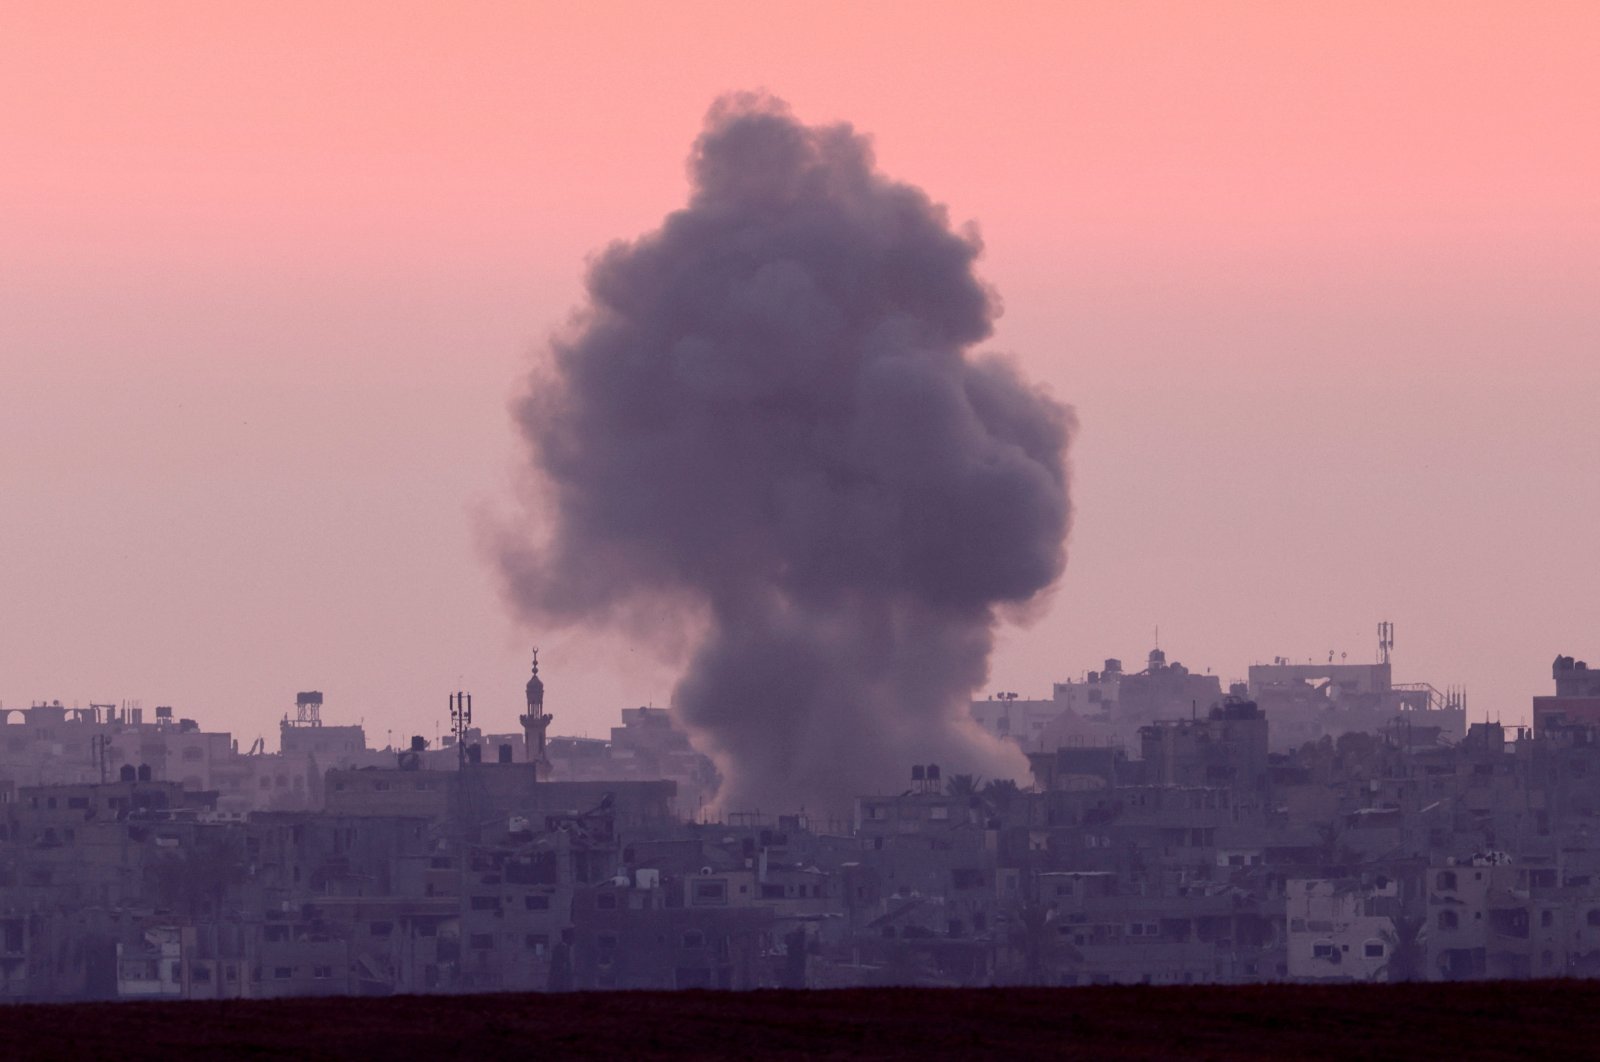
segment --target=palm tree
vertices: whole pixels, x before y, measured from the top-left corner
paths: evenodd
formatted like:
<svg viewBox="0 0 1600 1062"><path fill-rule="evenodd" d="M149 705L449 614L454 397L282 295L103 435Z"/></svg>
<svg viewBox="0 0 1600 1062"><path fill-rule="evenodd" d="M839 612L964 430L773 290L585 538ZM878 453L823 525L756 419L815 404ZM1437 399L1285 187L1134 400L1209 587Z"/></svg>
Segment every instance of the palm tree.
<svg viewBox="0 0 1600 1062"><path fill-rule="evenodd" d="M156 898L165 905L189 917L221 917L230 893L249 877L242 834L232 826L198 830L189 845L172 854L158 855L149 868Z"/></svg>
<svg viewBox="0 0 1600 1062"><path fill-rule="evenodd" d="M1342 824L1334 821L1317 824L1318 842L1315 849L1315 855L1322 872L1329 876L1336 876L1335 871L1360 863L1361 855L1345 842L1345 833Z"/></svg>
<svg viewBox="0 0 1600 1062"><path fill-rule="evenodd" d="M1389 959L1377 972L1384 975L1389 982L1405 982L1421 979L1425 972L1425 958L1426 950L1423 941L1425 934L1426 920L1422 915L1401 915L1392 917L1393 928L1381 931L1380 938L1387 948Z"/></svg>
<svg viewBox="0 0 1600 1062"><path fill-rule="evenodd" d="M980 810L985 825L990 828L998 828L1003 825L1004 816L1018 801L1021 791L1016 782L1011 779L993 779L982 785L976 797L971 800L971 804Z"/></svg>
<svg viewBox="0 0 1600 1062"><path fill-rule="evenodd" d="M1051 983L1055 968L1061 965L1080 966L1084 957L1077 947L1060 936L1055 905L1027 902L1013 908L1010 913L1007 943L1011 950L1021 956L1022 983L1036 986Z"/></svg>
<svg viewBox="0 0 1600 1062"><path fill-rule="evenodd" d="M1003 814L1019 797L1021 791L1016 781L1009 779L994 779L984 785L981 792L985 801L996 814Z"/></svg>
<svg viewBox="0 0 1600 1062"><path fill-rule="evenodd" d="M953 797L973 798L980 795L983 783L981 777L970 774L957 774L949 777L946 782L946 794Z"/></svg>

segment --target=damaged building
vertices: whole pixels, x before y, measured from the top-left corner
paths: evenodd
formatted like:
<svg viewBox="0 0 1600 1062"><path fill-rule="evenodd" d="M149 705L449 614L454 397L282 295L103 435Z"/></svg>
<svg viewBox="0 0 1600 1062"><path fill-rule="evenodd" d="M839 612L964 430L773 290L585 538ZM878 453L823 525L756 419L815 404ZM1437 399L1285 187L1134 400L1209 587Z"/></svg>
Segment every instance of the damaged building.
<svg viewBox="0 0 1600 1062"><path fill-rule="evenodd" d="M1070 743L1029 751L1030 779L982 779L951 763L886 765L881 792L860 794L852 820L684 810L674 778L584 778L556 769L540 683L519 733L483 732L463 712L450 741L371 751L356 731L296 719L292 759L327 764L301 798L230 812L212 764L209 789L171 772L198 726L49 711L9 725L30 746L66 725L60 774L0 778L0 997L8 1000L261 998L320 995L804 986L1326 982L1600 975L1600 726L1583 712L1589 672L1564 656L1553 665L1556 694L1534 699L1536 727L1476 723L1456 741L1444 728L1382 724L1281 748L1274 711L1241 688L1140 721L1130 745ZM98 732L150 752L157 764L95 761ZM1322 680L1355 684L1341 699L1384 693L1382 673L1321 670ZM1260 677L1263 691L1316 677L1281 664ZM652 709L618 727L663 730ZM1172 690L1193 690L1192 675L1168 675Z"/></svg>

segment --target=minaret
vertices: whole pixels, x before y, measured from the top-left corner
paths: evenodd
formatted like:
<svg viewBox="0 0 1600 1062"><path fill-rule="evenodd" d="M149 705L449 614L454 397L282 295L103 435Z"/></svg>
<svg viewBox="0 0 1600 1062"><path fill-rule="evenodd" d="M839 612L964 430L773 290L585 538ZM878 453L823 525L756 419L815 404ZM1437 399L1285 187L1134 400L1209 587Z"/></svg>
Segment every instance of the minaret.
<svg viewBox="0 0 1600 1062"><path fill-rule="evenodd" d="M519 717L524 730L525 742L526 761L548 767L548 762L545 756L546 732L554 717L543 712L544 686L539 676L538 651L535 647L532 662L532 675L526 685L526 697L527 713Z"/></svg>

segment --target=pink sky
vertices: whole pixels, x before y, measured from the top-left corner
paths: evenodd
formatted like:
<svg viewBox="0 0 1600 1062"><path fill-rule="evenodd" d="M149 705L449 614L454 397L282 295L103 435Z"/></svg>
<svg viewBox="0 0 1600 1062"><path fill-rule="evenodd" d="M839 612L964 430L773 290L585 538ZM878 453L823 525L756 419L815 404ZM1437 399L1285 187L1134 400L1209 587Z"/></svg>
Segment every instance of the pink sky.
<svg viewBox="0 0 1600 1062"><path fill-rule="evenodd" d="M945 5L9 4L0 15L0 701L143 699L251 737L269 730L299 688L324 688L331 720L363 719L374 738L433 731L450 688L472 688L489 724L512 728L529 642L543 645L557 731L601 733L623 705L667 699L672 675L618 642L513 628L474 545L474 514L506 505L516 458L505 405L543 338L576 303L586 254L651 227L683 198L685 153L716 94L760 86L788 99L805 121L847 120L874 134L885 171L921 185L985 234L984 271L1007 305L995 342L1080 411L1070 570L1045 616L1004 638L990 687L1036 694L1108 656L1142 657L1157 623L1171 656L1234 678L1258 658L1370 654L1377 620L1396 621L1398 678L1468 685L1474 712L1521 718L1557 651L1600 657L1595 531L1600 512L1600 9L1590 4L1193 4Z"/></svg>

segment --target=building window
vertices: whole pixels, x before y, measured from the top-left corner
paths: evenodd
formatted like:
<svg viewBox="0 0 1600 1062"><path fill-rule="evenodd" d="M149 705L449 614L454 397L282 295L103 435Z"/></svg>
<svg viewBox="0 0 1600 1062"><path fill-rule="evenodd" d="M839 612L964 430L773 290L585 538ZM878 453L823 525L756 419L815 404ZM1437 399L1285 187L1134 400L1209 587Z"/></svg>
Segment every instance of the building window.
<svg viewBox="0 0 1600 1062"><path fill-rule="evenodd" d="M1373 941L1367 941L1364 946L1364 956L1368 958L1381 958L1385 953L1385 947L1381 942Z"/></svg>
<svg viewBox="0 0 1600 1062"><path fill-rule="evenodd" d="M1459 924L1459 920L1456 912L1448 910L1439 912L1437 919L1437 925L1440 930L1452 930L1457 928Z"/></svg>
<svg viewBox="0 0 1600 1062"><path fill-rule="evenodd" d="M471 909L475 911L485 911L498 910L500 906L499 898L496 896L473 896L471 899Z"/></svg>
<svg viewBox="0 0 1600 1062"><path fill-rule="evenodd" d="M1457 877L1455 873L1451 871L1442 871L1437 874L1436 881L1436 887L1442 891L1454 891L1457 887Z"/></svg>
<svg viewBox="0 0 1600 1062"><path fill-rule="evenodd" d="M704 946L704 937L702 932L698 930L690 930L683 933L681 940L683 948L699 948Z"/></svg>
<svg viewBox="0 0 1600 1062"><path fill-rule="evenodd" d="M273 974L274 979L279 980L288 980L292 975L292 968L286 966L274 967Z"/></svg>
<svg viewBox="0 0 1600 1062"><path fill-rule="evenodd" d="M469 947L476 950L492 950L494 946L492 934L471 934L469 942Z"/></svg>
<svg viewBox="0 0 1600 1062"><path fill-rule="evenodd" d="M550 899L548 896L536 894L530 894L525 897L525 908L529 910L548 910L550 907Z"/></svg>
<svg viewBox="0 0 1600 1062"><path fill-rule="evenodd" d="M332 970L331 966L323 965L313 966L313 977L317 979L331 979L332 975Z"/></svg>

